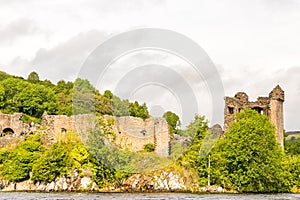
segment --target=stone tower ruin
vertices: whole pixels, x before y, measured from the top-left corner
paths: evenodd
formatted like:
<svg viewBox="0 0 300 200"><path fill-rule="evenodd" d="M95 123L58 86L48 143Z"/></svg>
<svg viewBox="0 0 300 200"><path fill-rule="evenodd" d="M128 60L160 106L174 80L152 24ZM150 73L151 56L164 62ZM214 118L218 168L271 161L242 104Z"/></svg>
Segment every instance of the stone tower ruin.
<svg viewBox="0 0 300 200"><path fill-rule="evenodd" d="M246 108L250 108L257 111L258 113L266 115L270 120L271 123L275 126L276 130L276 138L278 143L283 147L284 145L284 127L283 112L284 92L278 84L269 94L269 97L258 97L256 101L252 102L248 100L248 95L243 92L239 92L233 97L225 97L224 121L224 130L227 131L230 124L235 121L235 114L241 111Z"/></svg>

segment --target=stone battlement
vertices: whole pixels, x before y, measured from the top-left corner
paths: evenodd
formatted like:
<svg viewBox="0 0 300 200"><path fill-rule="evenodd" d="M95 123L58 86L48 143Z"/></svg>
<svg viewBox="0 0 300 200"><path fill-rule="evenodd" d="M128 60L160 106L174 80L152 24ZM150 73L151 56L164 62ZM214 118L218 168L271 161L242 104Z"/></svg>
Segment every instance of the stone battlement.
<svg viewBox="0 0 300 200"><path fill-rule="evenodd" d="M242 111L246 108L250 108L257 111L259 113L268 116L271 122L276 128L276 137L279 144L283 147L284 143L284 129L283 116L283 112L284 92L278 84L269 94L269 97L258 97L256 101L252 101L247 100L249 99L247 94L243 92L239 92L233 97L225 97L224 121L224 130L227 131L231 123L235 121L235 114Z"/></svg>

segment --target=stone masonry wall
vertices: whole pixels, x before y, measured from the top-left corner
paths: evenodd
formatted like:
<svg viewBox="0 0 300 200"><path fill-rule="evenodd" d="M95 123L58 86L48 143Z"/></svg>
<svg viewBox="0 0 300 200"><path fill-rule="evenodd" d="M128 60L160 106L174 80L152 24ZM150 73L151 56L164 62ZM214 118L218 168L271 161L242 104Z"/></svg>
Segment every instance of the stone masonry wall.
<svg viewBox="0 0 300 200"><path fill-rule="evenodd" d="M31 131L30 126L22 122L22 115L21 113L17 113L13 114L14 115L0 113L0 147L3 147L20 137L24 134L26 134L30 132Z"/></svg>
<svg viewBox="0 0 300 200"><path fill-rule="evenodd" d="M151 118L144 120L140 118L128 116L122 117L104 116L101 118L105 121L112 118L114 122L111 128L115 136L114 143L124 149L128 149L131 151L138 151L143 150L145 145L150 143L155 145L155 152L162 156L167 157L169 154L169 145L170 141L169 126L164 118ZM84 141L87 137L86 134L89 128L94 128L97 121L94 116L90 115L81 115L73 116L69 117L61 115L50 115L44 114L42 120L42 127L46 127L46 131L49 137L52 137L54 142L56 133L63 133L67 131L73 131L80 132L81 137Z"/></svg>
<svg viewBox="0 0 300 200"><path fill-rule="evenodd" d="M143 119L129 116L124 117L114 117L114 131L116 134L116 139L115 143L120 146L124 149L128 149L132 151L138 151L143 150L145 145L150 143L155 145L155 152L160 155L166 157L169 155L169 145L170 141L169 126L164 118L151 118L144 120Z"/></svg>
<svg viewBox="0 0 300 200"><path fill-rule="evenodd" d="M242 111L246 108L250 108L257 111L259 113L268 116L271 122L275 126L276 132L276 137L279 144L283 147L284 143L283 144L284 137L283 108L284 96L284 92L278 84L274 89L270 92L269 97L258 97L256 101L252 102L248 100L248 95L243 92L239 92L233 97L225 97L224 120L224 130L227 131L231 123L235 121L235 114Z"/></svg>
<svg viewBox="0 0 300 200"><path fill-rule="evenodd" d="M69 117L64 115L49 115L45 112L42 117L42 125L31 128L26 124L21 121L22 113L17 113L12 115L0 113L0 147L2 147L25 134L34 132L37 128L41 128L41 133L47 134L48 141L52 143L56 142L58 134L63 134L68 131L79 132L84 144L87 137L88 139L87 133L96 126L97 120L95 116L86 114L78 115ZM114 122L110 128L111 128L115 136L114 143L124 149L128 149L132 151L138 151L143 150L145 145L150 143L155 145L155 152L162 156L169 156L169 142L170 144L169 126L164 118L151 118L144 120L143 119L129 116L122 117L104 116L101 118L105 121L112 118ZM8 130L14 133L5 135L4 130Z"/></svg>
<svg viewBox="0 0 300 200"><path fill-rule="evenodd" d="M57 141L58 134L63 134L68 131L79 132L84 144L88 132L95 127L98 120L92 115L85 114L73 116L57 115L49 115L45 112L42 117L41 126L37 125L31 128L21 120L23 114L19 113L16 113L12 115L0 113L0 147L4 147L5 145L10 143L18 138L21 138L23 134L33 133L35 131L40 128L41 133L47 134L48 142L53 143ZM169 126L164 118L151 118L144 120L143 119L129 116L122 117L104 116L101 118L105 121L112 118L114 122L111 127L111 128L115 136L114 143L124 149L128 149L132 151L138 151L143 150L145 145L150 143L155 145L155 152L162 156L168 157L169 153L169 142L170 144ZM9 134L4 132L6 131L10 132Z"/></svg>

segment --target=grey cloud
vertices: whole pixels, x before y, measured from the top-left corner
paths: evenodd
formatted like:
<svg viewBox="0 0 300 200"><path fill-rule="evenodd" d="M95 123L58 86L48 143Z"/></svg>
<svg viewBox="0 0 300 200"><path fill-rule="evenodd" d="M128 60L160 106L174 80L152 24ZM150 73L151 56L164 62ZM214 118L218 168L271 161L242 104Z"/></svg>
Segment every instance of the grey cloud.
<svg viewBox="0 0 300 200"><path fill-rule="evenodd" d="M38 68L40 73L41 77L45 77L53 81L57 81L63 79L69 80L74 78L80 69L82 64L92 51L96 47L109 37L107 33L98 31L97 30L93 30L85 33L81 33L67 41L56 46L56 47L49 49L40 49L36 54L34 60L30 61L30 65Z"/></svg>
<svg viewBox="0 0 300 200"><path fill-rule="evenodd" d="M27 19L20 19L10 23L4 27L0 28L0 43L9 44L13 42L16 39L23 36L31 36L39 30L34 22L34 21Z"/></svg>
<svg viewBox="0 0 300 200"><path fill-rule="evenodd" d="M88 5L91 9L96 11L97 12L101 11L102 12L116 12L120 11L125 12L123 11L128 10L132 12L134 10L139 10L143 8L148 9L150 5L151 6L161 6L165 4L166 2L166 0L150 0L152 1L146 0L129 0L131 1L117 0L112 1L110 0L100 0L102 1L95 0L91 0L89 4Z"/></svg>
<svg viewBox="0 0 300 200"><path fill-rule="evenodd" d="M284 105L285 111L284 116L285 114L285 126L286 130L300 130L299 120L300 106L299 108L300 96L299 90L300 80L299 81L300 73L300 66L298 67L291 67L287 69L279 71L272 76L265 80L265 83L271 88L278 84L282 87L285 92L285 100ZM259 83L255 85L255 88L259 88L263 84Z"/></svg>

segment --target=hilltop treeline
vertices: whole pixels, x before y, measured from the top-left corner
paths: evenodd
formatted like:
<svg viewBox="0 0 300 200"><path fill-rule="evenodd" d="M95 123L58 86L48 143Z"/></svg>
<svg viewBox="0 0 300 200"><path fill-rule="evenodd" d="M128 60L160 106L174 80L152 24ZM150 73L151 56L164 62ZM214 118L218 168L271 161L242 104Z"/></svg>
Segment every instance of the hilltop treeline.
<svg viewBox="0 0 300 200"><path fill-rule="evenodd" d="M141 105L137 102L130 102L127 100L122 100L107 89L102 95L89 81L78 78L73 82L58 81L56 85L47 80L40 80L39 75L35 72L31 72L27 78L19 77L10 75L4 72L0 72L0 112L7 113L21 112L27 115L37 118L40 118L45 110L48 114L67 115L92 112L92 111L98 115L133 116L145 119L150 116L145 103Z"/></svg>

